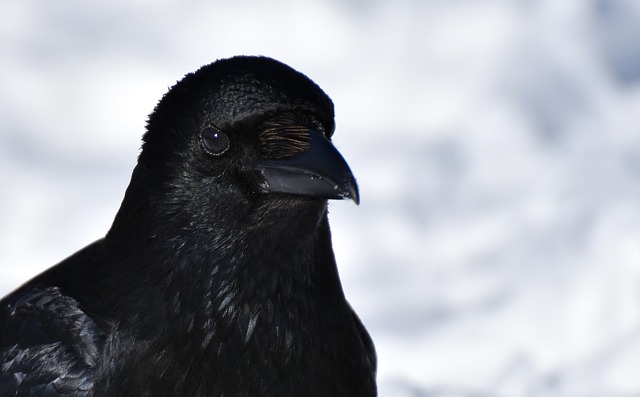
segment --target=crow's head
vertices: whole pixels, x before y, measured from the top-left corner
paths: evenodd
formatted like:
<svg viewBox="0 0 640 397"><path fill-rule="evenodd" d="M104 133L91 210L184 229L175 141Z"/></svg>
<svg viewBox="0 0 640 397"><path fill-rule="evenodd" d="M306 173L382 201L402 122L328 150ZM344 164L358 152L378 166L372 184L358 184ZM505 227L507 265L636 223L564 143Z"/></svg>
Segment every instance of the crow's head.
<svg viewBox="0 0 640 397"><path fill-rule="evenodd" d="M332 102L326 94L306 76L279 62L265 57L235 57L214 62L183 78L162 98L149 119L138 167L144 177L139 181L178 206L190 205L189 211L202 212L222 205L222 210L247 207L239 204L272 203L323 202L327 199L351 199L358 203L359 197L356 182L346 162L330 142L335 127Z"/></svg>

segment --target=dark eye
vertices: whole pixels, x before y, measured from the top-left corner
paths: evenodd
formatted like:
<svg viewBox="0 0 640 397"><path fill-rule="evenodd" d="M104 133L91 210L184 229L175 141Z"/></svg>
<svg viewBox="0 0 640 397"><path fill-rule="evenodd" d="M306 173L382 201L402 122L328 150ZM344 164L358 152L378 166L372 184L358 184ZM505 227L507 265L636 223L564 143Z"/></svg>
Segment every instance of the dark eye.
<svg viewBox="0 0 640 397"><path fill-rule="evenodd" d="M229 147L229 139L226 134L215 127L211 126L207 126L201 130L200 136L200 140L203 148L207 153L213 156L217 156L223 154Z"/></svg>

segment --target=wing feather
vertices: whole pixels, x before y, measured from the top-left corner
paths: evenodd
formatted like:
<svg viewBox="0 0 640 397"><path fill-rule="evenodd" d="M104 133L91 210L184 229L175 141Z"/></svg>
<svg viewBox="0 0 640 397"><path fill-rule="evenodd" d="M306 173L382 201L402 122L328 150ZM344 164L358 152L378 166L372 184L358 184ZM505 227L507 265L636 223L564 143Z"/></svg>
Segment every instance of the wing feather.
<svg viewBox="0 0 640 397"><path fill-rule="evenodd" d="M42 287L33 286L17 291L3 301L0 310L0 396L34 396L50 397L73 396L91 396L99 355L103 345L105 334L92 318L81 309L73 298L66 296L56 287Z"/></svg>

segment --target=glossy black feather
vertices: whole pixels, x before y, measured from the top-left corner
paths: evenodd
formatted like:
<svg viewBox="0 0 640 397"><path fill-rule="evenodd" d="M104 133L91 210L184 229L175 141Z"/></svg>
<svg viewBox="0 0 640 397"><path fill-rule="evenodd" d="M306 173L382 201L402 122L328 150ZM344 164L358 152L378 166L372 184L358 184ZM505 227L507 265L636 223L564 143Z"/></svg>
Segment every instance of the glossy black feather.
<svg viewBox="0 0 640 397"><path fill-rule="evenodd" d="M121 207L107 236L30 281L0 302L0 396L375 396L376 357L371 339L343 295L333 252L325 198L265 193L255 169L260 160L290 156L307 148L290 142L306 134L301 126L319 131L329 139L334 131L333 106L329 98L309 78L272 59L259 57L236 57L211 64L184 78L165 95L149 118L142 151ZM203 148L200 130L213 125L229 138L229 148L219 155L213 155ZM264 149L264 134L277 134L279 129L284 136L270 138L270 148Z"/></svg>

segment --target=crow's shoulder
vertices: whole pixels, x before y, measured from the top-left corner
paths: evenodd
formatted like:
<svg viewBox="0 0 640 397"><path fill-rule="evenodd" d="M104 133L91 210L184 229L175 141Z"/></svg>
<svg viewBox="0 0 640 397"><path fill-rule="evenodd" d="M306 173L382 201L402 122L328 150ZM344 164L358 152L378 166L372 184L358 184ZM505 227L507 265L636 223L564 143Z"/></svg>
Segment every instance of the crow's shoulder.
<svg viewBox="0 0 640 397"><path fill-rule="evenodd" d="M10 295L0 302L0 395L31 396L90 396L99 357L104 341L105 334L92 318L83 311L76 300L63 294L58 287L50 286L28 285Z"/></svg>

